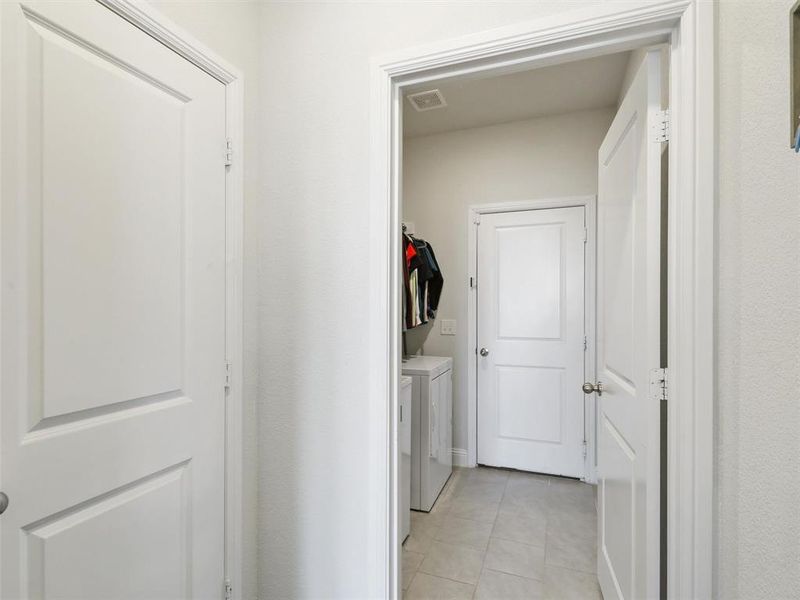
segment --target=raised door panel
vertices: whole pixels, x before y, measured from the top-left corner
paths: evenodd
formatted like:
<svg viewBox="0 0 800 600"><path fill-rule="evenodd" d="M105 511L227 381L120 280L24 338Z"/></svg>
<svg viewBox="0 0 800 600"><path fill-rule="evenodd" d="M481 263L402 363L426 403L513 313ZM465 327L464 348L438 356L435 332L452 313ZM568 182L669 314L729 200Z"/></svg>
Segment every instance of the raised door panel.
<svg viewBox="0 0 800 600"><path fill-rule="evenodd" d="M638 549L635 520L637 503L636 462L636 453L605 415L600 420L598 447L598 454L602 454L604 463L602 475L599 482L600 506L601 513L598 523L600 529L598 558L613 569L613 580L621 598L635 598L633 575L634 557Z"/></svg>
<svg viewBox="0 0 800 600"><path fill-rule="evenodd" d="M40 219L31 224L30 239L32 253L41 248L40 268L32 270L41 286L41 329L43 385L41 400L32 394L29 423L32 428L42 427L42 418L62 422L66 416L123 402L144 401L158 395L175 395L181 393L184 308L185 217L183 175L184 114L188 98L66 37L32 21L28 30L30 101L40 104L40 117L29 122L38 132L41 145L31 144L31 163L38 171ZM30 320L32 328L38 329L38 319Z"/></svg>
<svg viewBox="0 0 800 600"><path fill-rule="evenodd" d="M497 278L496 296L497 316L497 334L500 339L561 339L563 326L562 321L565 290L562 274L564 262L563 224L537 224L496 228L496 268Z"/></svg>
<svg viewBox="0 0 800 600"><path fill-rule="evenodd" d="M24 528L29 587L27 597L32 599L65 600L141 600L191 598L189 525L191 506L188 465L184 463L174 468L116 490ZM109 537L117 542L109 545Z"/></svg>
<svg viewBox="0 0 800 600"><path fill-rule="evenodd" d="M608 188L599 207L598 230L598 269L599 273L598 292L603 298L600 304L598 349L599 369L630 394L635 394L634 320L639 309L636 305L634 282L637 275L635 247L636 191L636 173L630 171L637 163L642 131L641 115L637 112L632 114L609 153L605 155L601 167L603 183Z"/></svg>
<svg viewBox="0 0 800 600"><path fill-rule="evenodd" d="M218 598L224 570L225 164L225 86L98 2L2 2L2 127L2 220L2 287L2 393L0 397L0 486L12 499L0 522L0 595L4 598Z"/></svg>
<svg viewBox="0 0 800 600"><path fill-rule="evenodd" d="M565 388L564 379L564 369L521 366L498 366L496 370L497 382L497 429L498 437L510 440L553 443L558 444L562 442L564 425L563 420Z"/></svg>

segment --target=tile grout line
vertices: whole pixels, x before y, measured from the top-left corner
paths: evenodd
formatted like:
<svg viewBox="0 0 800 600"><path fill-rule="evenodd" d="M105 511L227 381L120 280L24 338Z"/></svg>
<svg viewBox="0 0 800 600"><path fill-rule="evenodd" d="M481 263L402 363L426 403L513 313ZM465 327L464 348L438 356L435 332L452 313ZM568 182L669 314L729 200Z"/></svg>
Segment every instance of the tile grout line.
<svg viewBox="0 0 800 600"><path fill-rule="evenodd" d="M498 536L491 535L489 539L495 539L503 541L510 542L514 543L533 548L538 548L544 550L546 549L546 546L542 545L531 544L526 542L524 542L514 539ZM546 538L547 533L544 537Z"/></svg>
<svg viewBox="0 0 800 600"><path fill-rule="evenodd" d="M481 581L485 567L486 558L488 554L492 536L497 519L499 515L499 510L508 488L509 477L506 477L499 503L498 504L498 509L492 522L492 528L490 531L489 539L487 542L486 548L483 554L482 561L478 577L478 580L473 591L472 598L474 599Z"/></svg>
<svg viewBox="0 0 800 600"><path fill-rule="evenodd" d="M474 584L441 575L437 575L420 571L415 572L415 579L420 573L427 576L436 578L441 579L462 585L468 585L476 589L477 585L478 584Z"/></svg>
<svg viewBox="0 0 800 600"><path fill-rule="evenodd" d="M403 592L404 596L408 592L420 573L442 580L473 587L471 598L475 598L484 573L488 571L546 585L548 568L578 575L597 577L597 573L565 566L547 564L547 552L551 542L550 537L561 529L554 529L549 504L558 486L549 478L537 477L531 480L543 483L545 508L545 535L544 546L531 544L527 542L493 535L505 500L510 499L509 488L514 477L507 475L501 482L491 477L485 480L477 477L474 479L464 472L460 472L448 482L447 490L437 501L444 501L445 505L440 513L429 512L439 525L431 529L430 542L425 552L417 552L422 558L410 581L407 589ZM445 523L451 519L456 519L470 523L490 525L489 536L482 552L481 563L477 579L475 584L448 577L423 571L419 569L429 556L434 543L454 548L461 548L477 551L482 551L474 546L440 540L438 537ZM527 547L543 550L543 568L541 579L493 568L486 568L486 562L490 545L493 539L518 544ZM491 521L453 516L453 502L460 498L491 506L498 505ZM495 483L502 483L502 491L497 502L482 498L479 491L476 498L467 492L473 482L478 488L485 487L491 489ZM523 518L536 519L518 508L509 512L508 515ZM520 478L519 482L524 482L525 478ZM568 491L565 486L561 491Z"/></svg>
<svg viewBox="0 0 800 600"><path fill-rule="evenodd" d="M403 592L403 596L410 590L413 583L421 571L419 571L426 558L431 544L436 541L435 537L441 527L441 525L434 530L431 535L431 543L428 547L428 551L419 553L422 557L406 590L400 590ZM447 493L449 494L451 485L452 487L455 482L455 478L451 478L446 486L448 488ZM448 504L448 508L443 511L441 518L444 519L450 508ZM438 576L423 572L421 573L434 577L438 577ZM430 516L432 511L425 513L423 511L418 511ZM447 578L441 578L460 583L464 583ZM434 503L434 507L439 499L438 497Z"/></svg>
<svg viewBox="0 0 800 600"><path fill-rule="evenodd" d="M536 581L536 582L544 584L544 579L537 579L529 576L521 575L518 573L514 573L495 568L487 569L487 570L512 576L531 581Z"/></svg>

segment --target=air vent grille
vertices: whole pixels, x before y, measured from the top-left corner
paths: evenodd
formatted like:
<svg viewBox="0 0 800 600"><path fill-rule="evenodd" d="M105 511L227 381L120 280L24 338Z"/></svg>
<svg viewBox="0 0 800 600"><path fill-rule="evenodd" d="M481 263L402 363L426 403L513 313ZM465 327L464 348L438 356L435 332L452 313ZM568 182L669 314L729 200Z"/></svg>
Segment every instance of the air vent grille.
<svg viewBox="0 0 800 600"><path fill-rule="evenodd" d="M412 105L418 112L422 112L436 109L446 107L447 105L443 96L437 88L433 90L425 91L408 95L408 99Z"/></svg>

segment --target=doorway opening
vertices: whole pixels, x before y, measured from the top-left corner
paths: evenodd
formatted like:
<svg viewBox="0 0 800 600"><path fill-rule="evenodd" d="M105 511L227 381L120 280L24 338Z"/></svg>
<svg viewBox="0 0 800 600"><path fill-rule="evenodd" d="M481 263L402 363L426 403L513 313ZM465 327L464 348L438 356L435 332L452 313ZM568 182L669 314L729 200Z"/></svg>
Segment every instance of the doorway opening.
<svg viewBox="0 0 800 600"><path fill-rule="evenodd" d="M611 400L622 391L658 393L658 389L681 402L668 402L667 511L667 584L671 595L710 594L711 518L711 481L694 476L711 468L713 369L713 263L714 215L713 144L704 143L713 136L713 13L705 4L687 1L680 4L659 3L621 12L613 7L582 11L404 52L374 60L372 128L373 148L371 169L374 200L371 216L372 240L371 268L373 280L371 344L371 388L376 397L388 397L388 404L376 403L371 411L375 493L388 501L375 504L371 517L376 533L371 555L376 568L373 582L376 594L401 594L400 473L400 441L398 436L401 359L404 352L401 330L402 306L401 237L403 181L402 109L406 91L414 86L465 76L500 75L587 59L666 43L669 47L670 88L669 201L669 296L667 300L669 378L652 371L650 382L625 382L622 371L607 377L608 388L592 381L593 392L604 392ZM666 123L648 85L639 85L638 98L647 97L647 111L630 111L628 120L608 130L616 138L599 164L620 175L621 156L636 157L634 138L640 141L664 131ZM635 569L602 587L612 597L619 580L646 595L659 595L660 580L659 533L650 532L645 540L639 539L631 557L637 561ZM644 178L606 176L606 181L626 181L628 196L643 183L651 196L661 198L649 179L656 161L648 154ZM602 422L609 439L625 441L623 423L608 416ZM648 477L659 472L650 459L660 462L660 452L647 453ZM640 518L645 499L637 495L637 503L624 508ZM646 338L658 341L659 322L651 320ZM422 99L422 105L446 103L434 95ZM617 551L601 542L598 557ZM659 267L647 271L651 279L659 280ZM649 498L656 496L660 481L654 481ZM658 306L658 293L650 294L647 301ZM602 493L615 492L600 479ZM660 251L649 251L648 256L661 261ZM625 241L625 236L608 236L609 241ZM617 253L625 244L608 245ZM658 231L651 239L659 247ZM651 521L636 528L653 527ZM648 331L654 321L656 333Z"/></svg>
<svg viewBox="0 0 800 600"><path fill-rule="evenodd" d="M632 337L619 318L646 310L645 269L665 266L662 260L647 266L608 237L624 237L642 253L648 224L634 215L648 211L646 193L636 192L642 169L658 189L661 170L648 174L646 161L660 165L666 142L654 140L647 129L667 113L669 48L663 44L511 73L449 78L410 85L404 92L401 214L403 233L401 302L404 358L400 370L413 379L410 405L400 427L401 465L401 507L410 488L412 508L429 514L401 515L403 546L402 587L412 598L459 582L487 593L495 586L546 587L553 593L578 584L585 597L599 596L598 573L607 598L615 591L627 596L646 589L616 547L636 545L635 533L615 525L638 520L632 508L615 504L601 511L606 488L595 489L598 433L604 434L611 452L626 450L629 466L646 476L648 512L659 512L659 464L647 476L648 448L660 445L660 426L639 440L636 430L647 429L649 415L644 411L630 424L600 410L600 394L593 393L598 371L608 380L606 395L616 399L614 385L639 387L629 398L642 400L649 375L644 365L624 358L661 346L661 325L652 339ZM596 369L597 233L605 246L601 292L609 304L599 323L616 342L601 344L612 365ZM457 485L445 486L453 463L468 470L456 472ZM604 551L598 552L598 523L614 528L599 539ZM626 466L609 458L603 473ZM513 478L503 471L472 469L477 466L515 470ZM640 327L659 313L647 314L632 324ZM475 569L465 567L460 553L473 559ZM660 217L660 197L649 200ZM644 113L643 127L629 116ZM598 192L602 227L597 231ZM598 429L597 416L604 415L606 426ZM648 530L649 537L660 538L659 530Z"/></svg>

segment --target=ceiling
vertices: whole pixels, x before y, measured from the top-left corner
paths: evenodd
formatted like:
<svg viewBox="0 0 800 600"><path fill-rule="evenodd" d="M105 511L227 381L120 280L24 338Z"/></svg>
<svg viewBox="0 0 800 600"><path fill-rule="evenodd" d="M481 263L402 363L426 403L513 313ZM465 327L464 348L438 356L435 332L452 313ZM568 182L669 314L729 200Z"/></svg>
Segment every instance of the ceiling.
<svg viewBox="0 0 800 600"><path fill-rule="evenodd" d="M420 113L404 98L403 128L405 137L414 137L558 114L603 107L616 106L624 80L630 52L624 52L590 59L481 79L453 79L430 83L407 90L407 94L439 88L448 106Z"/></svg>

